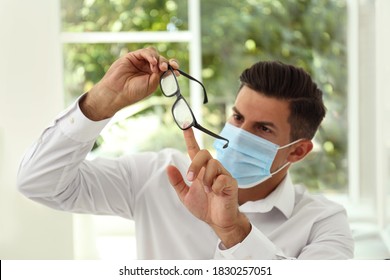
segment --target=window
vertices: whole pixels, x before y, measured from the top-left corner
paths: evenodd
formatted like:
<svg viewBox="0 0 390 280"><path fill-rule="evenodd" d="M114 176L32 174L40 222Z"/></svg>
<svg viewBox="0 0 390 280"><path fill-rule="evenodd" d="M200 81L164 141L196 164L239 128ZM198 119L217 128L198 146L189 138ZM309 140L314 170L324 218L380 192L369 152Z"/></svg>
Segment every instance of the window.
<svg viewBox="0 0 390 280"><path fill-rule="evenodd" d="M67 98L68 102L85 91L101 78L111 63L119 56L129 51L151 44L168 57L177 57L181 62L181 67L187 71L194 65L202 66L201 76L210 96L210 104L203 108L195 108L195 111L203 110L205 125L217 130L221 128L225 120L225 112L234 100L238 85L238 77L241 71L257 60L279 60L299 66L310 72L323 90L328 114L316 138L316 149L307 160L309 165L295 165L293 174L296 180L303 178L306 185L313 190L323 191L328 190L345 193L348 181L347 164L345 158L347 147L347 91L346 18L346 2L341 0L325 1L201 1L201 15L202 61L189 61L191 54L190 43L193 37L188 36L188 42L181 42L181 32L187 32L189 25L187 13L188 7L185 1L168 1L164 3L157 1L90 1L81 2L77 1L63 1L63 33L65 57L65 73ZM150 109L140 112L146 114L151 110L164 111L159 106L151 105ZM152 138L146 148L162 148L154 145ZM213 140L205 138L205 146L210 148ZM143 42L136 42L140 36L136 32L146 35ZM175 130L170 132L163 135L175 134ZM159 41L151 40L157 36ZM162 146L170 145L169 141ZM162 98L158 102L165 103Z"/></svg>

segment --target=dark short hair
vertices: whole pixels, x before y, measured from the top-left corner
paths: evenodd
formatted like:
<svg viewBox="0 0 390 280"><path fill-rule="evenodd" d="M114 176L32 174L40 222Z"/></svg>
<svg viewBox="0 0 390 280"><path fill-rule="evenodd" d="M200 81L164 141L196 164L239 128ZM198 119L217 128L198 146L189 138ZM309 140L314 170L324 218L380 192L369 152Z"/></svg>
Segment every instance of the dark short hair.
<svg viewBox="0 0 390 280"><path fill-rule="evenodd" d="M244 70L240 76L241 87L246 86L268 97L289 101L290 115L288 120L291 126L291 132L290 137L292 141L302 138L312 139L325 116L326 110L322 98L322 92L317 85L312 79L309 74L302 69L294 66L274 61L268 61L264 62L259 62Z"/></svg>

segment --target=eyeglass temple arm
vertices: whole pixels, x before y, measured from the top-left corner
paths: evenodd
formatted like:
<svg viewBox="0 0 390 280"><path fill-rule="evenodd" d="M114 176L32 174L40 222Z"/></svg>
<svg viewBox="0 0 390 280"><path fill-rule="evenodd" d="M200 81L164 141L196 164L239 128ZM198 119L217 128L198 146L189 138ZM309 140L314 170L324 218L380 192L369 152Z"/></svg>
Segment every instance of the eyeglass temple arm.
<svg viewBox="0 0 390 280"><path fill-rule="evenodd" d="M209 130L203 127L197 123L194 123L193 126L194 127L211 136L218 139L222 140L226 142L224 146L223 147L223 148L227 148L229 143L229 140L220 136L217 134L216 134Z"/></svg>
<svg viewBox="0 0 390 280"><path fill-rule="evenodd" d="M202 88L204 93L204 97L203 104L206 104L208 101L208 99L205 87L204 86L201 82L184 72L179 69L172 69L178 71L179 73L189 79L198 83Z"/></svg>

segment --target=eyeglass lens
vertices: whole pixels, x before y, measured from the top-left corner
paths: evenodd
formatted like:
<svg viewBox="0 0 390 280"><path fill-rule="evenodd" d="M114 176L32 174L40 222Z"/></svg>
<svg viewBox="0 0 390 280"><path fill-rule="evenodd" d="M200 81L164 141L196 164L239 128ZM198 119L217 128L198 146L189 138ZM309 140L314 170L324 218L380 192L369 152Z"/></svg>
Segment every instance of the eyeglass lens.
<svg viewBox="0 0 390 280"><path fill-rule="evenodd" d="M175 95L178 90L178 85L175 77L172 71L166 71L162 77L161 80L161 87L163 94L169 97Z"/></svg>
<svg viewBox="0 0 390 280"><path fill-rule="evenodd" d="M187 104L184 100L184 99L179 98L176 102L173 107L172 112L174 116L174 118L178 125L181 129L186 129L192 126L194 122L193 116Z"/></svg>

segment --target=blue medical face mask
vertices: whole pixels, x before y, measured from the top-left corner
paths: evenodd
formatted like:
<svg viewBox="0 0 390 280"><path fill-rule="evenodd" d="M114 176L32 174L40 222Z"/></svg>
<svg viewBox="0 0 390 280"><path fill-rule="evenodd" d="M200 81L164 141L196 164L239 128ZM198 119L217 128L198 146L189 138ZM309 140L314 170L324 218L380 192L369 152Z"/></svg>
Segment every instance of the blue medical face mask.
<svg viewBox="0 0 390 280"><path fill-rule="evenodd" d="M249 188L255 186L268 179L291 163L289 161L272 173L270 172L272 164L279 149L283 149L296 143L302 139L300 139L281 147L271 142L228 123L227 122L220 135L225 138L229 139L229 146L224 149L223 146L225 142L217 139L214 143L214 147L217 153L217 158L221 163L237 181L239 188Z"/></svg>

